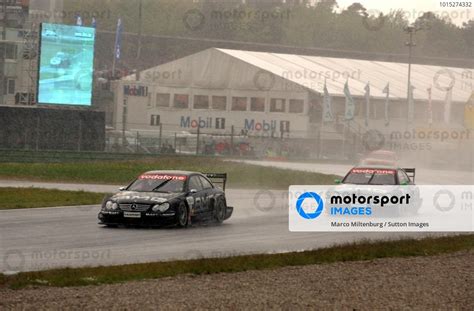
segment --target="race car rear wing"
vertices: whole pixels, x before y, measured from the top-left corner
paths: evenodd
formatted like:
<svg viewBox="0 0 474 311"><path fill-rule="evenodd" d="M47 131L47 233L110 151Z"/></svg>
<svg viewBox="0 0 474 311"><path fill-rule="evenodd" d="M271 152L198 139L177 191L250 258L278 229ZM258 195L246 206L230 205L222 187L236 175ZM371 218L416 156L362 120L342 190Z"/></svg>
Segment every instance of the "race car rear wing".
<svg viewBox="0 0 474 311"><path fill-rule="evenodd" d="M415 170L417 169L413 168L402 168L413 183L415 182Z"/></svg>
<svg viewBox="0 0 474 311"><path fill-rule="evenodd" d="M203 173L206 177L210 179L214 184L218 184L221 185L223 191L224 190L225 192L225 188L227 179L227 173Z"/></svg>

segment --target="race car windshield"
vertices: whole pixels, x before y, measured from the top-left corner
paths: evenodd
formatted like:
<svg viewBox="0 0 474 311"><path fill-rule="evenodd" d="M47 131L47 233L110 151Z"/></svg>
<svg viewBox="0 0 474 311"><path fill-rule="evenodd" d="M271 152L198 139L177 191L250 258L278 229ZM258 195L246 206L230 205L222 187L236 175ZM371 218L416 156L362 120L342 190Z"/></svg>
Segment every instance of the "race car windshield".
<svg viewBox="0 0 474 311"><path fill-rule="evenodd" d="M165 180L143 179L137 179L126 189L130 191L145 192L172 192L174 193L183 192L184 186L184 180L177 180L171 179Z"/></svg>
<svg viewBox="0 0 474 311"><path fill-rule="evenodd" d="M366 184L374 185L395 185L395 176L396 175L392 174L373 172L352 172L344 179L343 183L348 184L368 185Z"/></svg>
<svg viewBox="0 0 474 311"><path fill-rule="evenodd" d="M395 154L388 153L372 152L366 157L369 158L384 160L390 161L391 160L396 160L396 158Z"/></svg>

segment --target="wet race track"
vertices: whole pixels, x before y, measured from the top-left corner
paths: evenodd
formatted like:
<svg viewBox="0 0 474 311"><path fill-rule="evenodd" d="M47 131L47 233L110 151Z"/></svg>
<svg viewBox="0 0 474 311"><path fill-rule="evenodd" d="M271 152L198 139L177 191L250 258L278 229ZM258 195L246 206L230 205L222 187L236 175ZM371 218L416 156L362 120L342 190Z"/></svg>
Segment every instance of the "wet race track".
<svg viewBox="0 0 474 311"><path fill-rule="evenodd" d="M288 230L288 203L287 191L227 189L228 204L234 206L234 215L221 225L195 225L188 229L106 228L97 224L97 215L100 205L71 207L61 207L0 211L0 272L26 271L65 267L108 265L206 257L225 257L246 254L283 252L310 249L363 239L398 238L402 236L422 236L414 233L399 234L389 233L293 233ZM417 171L417 184L472 184L473 176L471 172L421 170ZM53 188L67 190L83 190L101 192L112 192L117 190L118 186L53 183L45 183L2 180L0 186ZM351 167L343 165L285 163L276 165L296 169L302 169L342 175ZM271 162L258 162L262 165L275 165Z"/></svg>

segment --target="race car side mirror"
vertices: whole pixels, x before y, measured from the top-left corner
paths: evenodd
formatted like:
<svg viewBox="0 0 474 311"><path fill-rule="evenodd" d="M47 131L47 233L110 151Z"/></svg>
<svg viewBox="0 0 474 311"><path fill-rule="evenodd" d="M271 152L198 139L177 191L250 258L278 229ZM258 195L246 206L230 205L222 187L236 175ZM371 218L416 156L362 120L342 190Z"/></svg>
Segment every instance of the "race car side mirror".
<svg viewBox="0 0 474 311"><path fill-rule="evenodd" d="M338 179L336 179L334 180L335 184L341 184L342 182L342 180Z"/></svg>
<svg viewBox="0 0 474 311"><path fill-rule="evenodd" d="M127 188L124 186L120 187L119 186L119 191L123 191Z"/></svg>
<svg viewBox="0 0 474 311"><path fill-rule="evenodd" d="M197 193L197 190L195 189L190 189L189 193Z"/></svg>

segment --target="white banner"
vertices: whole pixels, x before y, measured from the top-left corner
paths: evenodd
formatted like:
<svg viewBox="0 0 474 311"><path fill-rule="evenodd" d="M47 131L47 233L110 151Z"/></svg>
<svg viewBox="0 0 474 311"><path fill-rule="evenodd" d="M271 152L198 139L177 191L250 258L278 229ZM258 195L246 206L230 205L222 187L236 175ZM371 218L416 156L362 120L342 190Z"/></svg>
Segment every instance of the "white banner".
<svg viewBox="0 0 474 311"><path fill-rule="evenodd" d="M382 92L386 94L386 96L384 110L385 126L388 126L390 122L389 117L389 103L390 89L389 84L388 82L385 88L384 88Z"/></svg>
<svg viewBox="0 0 474 311"><path fill-rule="evenodd" d="M351 120L354 118L355 110L355 104L349 89L348 83L347 80L344 86L345 102L345 119L347 120Z"/></svg>
<svg viewBox="0 0 474 311"><path fill-rule="evenodd" d="M473 203L474 185L423 185L417 186L413 185L395 186L361 185L344 184L340 185L314 186L289 186L289 230L296 232L326 232L330 231L341 232L473 232Z"/></svg>
<svg viewBox="0 0 474 311"><path fill-rule="evenodd" d="M334 119L332 113L332 101L325 83L324 88L323 107L323 122L330 122L334 121Z"/></svg>

